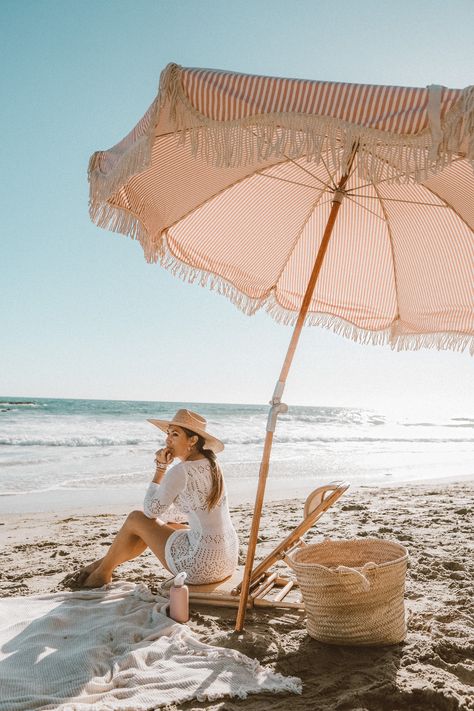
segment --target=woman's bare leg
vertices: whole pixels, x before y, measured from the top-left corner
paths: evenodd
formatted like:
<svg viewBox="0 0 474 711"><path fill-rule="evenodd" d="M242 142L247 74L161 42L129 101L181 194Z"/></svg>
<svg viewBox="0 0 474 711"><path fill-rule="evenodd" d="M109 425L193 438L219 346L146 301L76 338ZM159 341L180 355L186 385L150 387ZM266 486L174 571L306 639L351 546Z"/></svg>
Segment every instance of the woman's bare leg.
<svg viewBox="0 0 474 711"><path fill-rule="evenodd" d="M111 581L113 570L120 564L136 557L149 547L167 570L165 551L166 542L171 534L178 528L185 527L178 524L169 525L149 518L141 511L133 511L127 518L110 547L106 555L94 564L94 567L81 584L85 587L99 587Z"/></svg>
<svg viewBox="0 0 474 711"><path fill-rule="evenodd" d="M84 584L90 574L98 568L104 560L105 556L95 561L94 561L83 567L78 571L71 573L64 578L63 583L68 586L72 587L74 589L84 587ZM130 550L130 559L138 556L146 550L147 546L141 539L137 539L135 548Z"/></svg>

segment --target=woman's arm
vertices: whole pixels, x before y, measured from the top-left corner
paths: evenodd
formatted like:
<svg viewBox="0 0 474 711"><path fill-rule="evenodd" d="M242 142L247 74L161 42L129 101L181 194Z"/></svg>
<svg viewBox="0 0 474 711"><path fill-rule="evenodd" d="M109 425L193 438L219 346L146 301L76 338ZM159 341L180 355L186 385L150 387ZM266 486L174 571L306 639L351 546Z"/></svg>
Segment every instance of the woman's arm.
<svg viewBox="0 0 474 711"><path fill-rule="evenodd" d="M170 468L165 474L158 474L158 470L149 486L144 499L144 513L149 518L154 518L161 517L165 514L180 492L184 490L186 483L186 470L183 464L180 463Z"/></svg>

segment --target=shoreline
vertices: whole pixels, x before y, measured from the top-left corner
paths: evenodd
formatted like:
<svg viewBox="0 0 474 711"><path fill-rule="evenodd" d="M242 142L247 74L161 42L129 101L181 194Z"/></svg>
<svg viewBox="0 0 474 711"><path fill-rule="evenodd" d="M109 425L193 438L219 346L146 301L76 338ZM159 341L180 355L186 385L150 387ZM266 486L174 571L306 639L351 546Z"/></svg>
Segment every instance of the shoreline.
<svg viewBox="0 0 474 711"><path fill-rule="evenodd" d="M248 613L244 635L233 634L235 610L212 607L193 607L189 626L203 642L236 649L283 674L302 677L302 696L256 694L244 700L226 699L216 702L188 702L175 708L180 711L240 711L266 711L269 707L284 711L291 707L295 711L370 709L374 711L408 708L412 711L431 711L435 708L462 711L474 709L471 684L474 679L472 607L473 547L472 542L472 518L474 511L474 484L465 482L438 485L432 483L409 490L404 487L358 487L350 489L321 519L307 537L309 543L326 537L345 538L372 536L398 541L408 548L411 563L407 574L405 599L409 633L404 643L390 647L332 647L318 642L307 635L302 612L257 609ZM1 596L23 596L57 591L60 580L70 571L104 554L130 507L112 505L107 512L94 513L93 506L52 512L11 514L0 524L0 543L4 560L0 575ZM263 558L301 520L304 500L292 498L272 502L272 506L264 507L256 560ZM169 576L149 551L120 567L115 578L144 583L153 591ZM247 504L231 505L231 514L241 542L241 557L244 556L253 507Z"/></svg>
<svg viewBox="0 0 474 711"><path fill-rule="evenodd" d="M147 484L137 484L132 486L69 489L63 488L4 494L0 493L0 521L12 516L23 514L66 512L70 513L79 511L93 513L128 511L142 506ZM468 484L472 482L474 475L467 474L461 475L447 475L434 477L428 481L423 477L394 481L387 479L380 483L357 481L351 482L350 478L341 477L338 481L346 480L350 485L349 494L360 489L372 489L377 490L433 486L448 486L454 484ZM311 481L307 478L293 479L272 478L270 473L266 485L265 501L278 501L290 498L303 499L314 489L335 479L318 479L316 475ZM257 487L257 477L243 481L231 478L226 479L231 506L253 504Z"/></svg>

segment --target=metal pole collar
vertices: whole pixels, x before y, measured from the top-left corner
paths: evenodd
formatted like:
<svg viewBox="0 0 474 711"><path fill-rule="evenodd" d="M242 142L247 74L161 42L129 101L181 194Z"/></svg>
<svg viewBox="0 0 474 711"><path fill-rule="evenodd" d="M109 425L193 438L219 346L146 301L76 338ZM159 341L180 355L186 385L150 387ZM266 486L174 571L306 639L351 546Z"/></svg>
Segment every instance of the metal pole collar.
<svg viewBox="0 0 474 711"><path fill-rule="evenodd" d="M345 191L337 189L335 189L332 201L334 204L335 202L341 204L343 199L345 196Z"/></svg>
<svg viewBox="0 0 474 711"><path fill-rule="evenodd" d="M288 412L288 406L280 401L285 387L285 381L278 380L275 387L272 398L270 402L271 407L268 415L266 431L269 432L275 432L277 418L279 414Z"/></svg>

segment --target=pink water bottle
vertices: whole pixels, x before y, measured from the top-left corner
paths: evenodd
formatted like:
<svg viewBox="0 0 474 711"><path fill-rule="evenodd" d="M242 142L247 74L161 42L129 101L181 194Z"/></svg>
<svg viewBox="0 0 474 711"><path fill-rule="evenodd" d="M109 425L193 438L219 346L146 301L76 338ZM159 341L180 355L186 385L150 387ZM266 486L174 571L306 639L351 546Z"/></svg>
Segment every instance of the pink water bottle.
<svg viewBox="0 0 474 711"><path fill-rule="evenodd" d="M189 588L184 584L187 576L186 572L180 572L175 578L173 584L170 589L170 601L169 614L172 619L180 623L186 623L189 619Z"/></svg>

